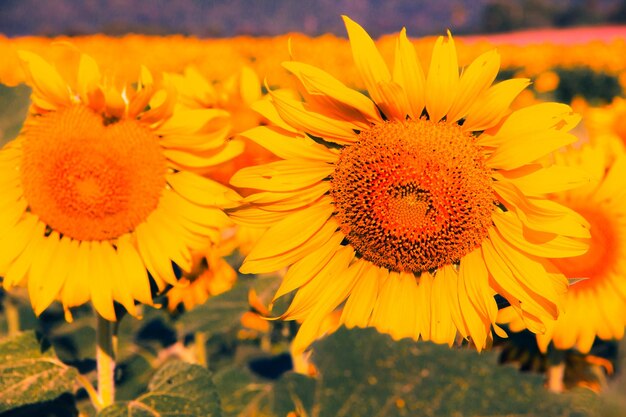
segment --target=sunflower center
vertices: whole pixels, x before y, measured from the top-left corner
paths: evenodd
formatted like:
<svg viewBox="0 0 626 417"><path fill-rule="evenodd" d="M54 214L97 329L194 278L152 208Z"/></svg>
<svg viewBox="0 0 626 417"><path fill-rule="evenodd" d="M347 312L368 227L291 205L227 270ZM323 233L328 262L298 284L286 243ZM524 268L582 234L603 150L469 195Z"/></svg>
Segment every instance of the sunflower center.
<svg viewBox="0 0 626 417"><path fill-rule="evenodd" d="M481 244L490 225L495 198L491 185L490 169L485 164L483 155L471 136L463 132L458 125L435 123L425 119L401 122L387 122L361 132L357 143L343 149L332 177L331 192L336 207L336 217L347 239L363 258L377 265L395 271L416 272L430 270L459 261L462 257Z"/></svg>
<svg viewBox="0 0 626 417"><path fill-rule="evenodd" d="M69 237L79 240L103 240L116 238L135 229L156 207L165 183L166 161L158 142L158 138L147 128L132 120L124 120L105 126L101 117L85 107L75 106L33 118L24 134L21 173L24 195L31 211L51 228Z"/></svg>
<svg viewBox="0 0 626 417"><path fill-rule="evenodd" d="M587 278L572 286L572 291L595 285L613 269L620 260L621 247L616 231L620 229L610 218L614 217L600 209L585 207L572 207L590 223L590 231L591 237L588 241L589 245L588 251L582 255L576 257L553 259L552 261L567 278Z"/></svg>

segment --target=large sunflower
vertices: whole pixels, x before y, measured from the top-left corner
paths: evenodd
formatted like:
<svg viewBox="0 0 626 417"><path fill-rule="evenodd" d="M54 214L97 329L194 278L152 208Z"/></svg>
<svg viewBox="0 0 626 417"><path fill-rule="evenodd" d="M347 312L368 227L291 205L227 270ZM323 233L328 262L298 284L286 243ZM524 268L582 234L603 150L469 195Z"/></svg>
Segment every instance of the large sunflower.
<svg viewBox="0 0 626 417"><path fill-rule="evenodd" d="M537 335L537 343L544 353L551 341L557 349L577 348L581 353L588 353L596 337L606 340L623 338L626 322L626 265L624 261L626 255L626 154L622 151L615 155L615 146L610 150L600 145L586 145L579 149L570 149L565 153L559 155L558 161L560 165L584 168L590 173L593 181L587 186L555 194L552 199L579 212L590 223L589 251L583 255L552 260L553 264L569 279L583 279L570 287L567 294L563 312L556 321L546 323L546 332ZM499 320L509 323L511 330L520 331L526 326L506 309L501 312Z"/></svg>
<svg viewBox="0 0 626 417"><path fill-rule="evenodd" d="M567 132L580 120L566 104L546 103L511 112L508 104L529 84L527 79L513 79L492 85L499 68L499 56L494 50L481 55L460 73L453 37L437 39L426 75L404 30L398 35L393 72L389 70L372 40L359 25L344 16L355 62L370 96L352 90L324 71L298 61L283 64L300 81L304 103L271 92L273 108L264 112L277 126L255 128L243 134L285 160L241 170L231 180L232 185L262 190L245 198L248 204L231 215L239 223L269 227L240 268L244 272L264 272L290 266L276 297L298 289L283 318L304 320L295 342L296 349L304 349L317 335L323 319L344 302L341 320L348 326L373 326L397 338L408 337L452 344L458 332L481 349L488 343L497 315L496 292L505 297L534 331L544 331L543 322L557 317L568 281L561 275L547 270L543 257L576 256L586 252L586 244L570 237L588 237L585 221L569 209L546 199L543 193L566 189L586 179L566 168L550 168L536 160L576 139Z"/></svg>
<svg viewBox="0 0 626 417"><path fill-rule="evenodd" d="M227 187L188 172L192 168L215 165L236 155L242 148L225 141L223 122L228 113L220 110L188 110L177 105L176 92L166 78L157 83L145 67L136 88L115 82L115 78L102 76L95 61L87 55L81 56L76 82L67 83L50 64L34 53L20 52L33 93L31 111L19 136L0 151L0 270L5 288L27 284L33 308L38 315L57 298L62 302L70 319L69 308L91 300L99 314L107 320L116 320L114 301L120 303L132 314L136 314L135 302L152 303L151 283L158 289L178 283L173 264L186 271L191 267L190 249L205 247L209 238L218 239L222 228L230 223L222 208L232 207L239 196Z"/></svg>

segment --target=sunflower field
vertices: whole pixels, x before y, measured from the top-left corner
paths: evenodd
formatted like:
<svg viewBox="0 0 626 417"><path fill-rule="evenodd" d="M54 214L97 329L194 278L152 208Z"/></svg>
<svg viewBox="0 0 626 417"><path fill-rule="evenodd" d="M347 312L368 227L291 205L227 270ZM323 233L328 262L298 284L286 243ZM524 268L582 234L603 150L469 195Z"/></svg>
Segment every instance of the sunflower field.
<svg viewBox="0 0 626 417"><path fill-rule="evenodd" d="M345 35L306 35L304 30L269 36L198 37L179 34L3 35L0 26L0 416L189 417L508 416L617 417L626 415L626 118L626 26L604 26L488 34L455 34L454 26L434 36L412 36L411 21L397 21L393 33L375 36L356 18L339 12L335 17ZM484 14L493 25L502 5L494 1Z"/></svg>

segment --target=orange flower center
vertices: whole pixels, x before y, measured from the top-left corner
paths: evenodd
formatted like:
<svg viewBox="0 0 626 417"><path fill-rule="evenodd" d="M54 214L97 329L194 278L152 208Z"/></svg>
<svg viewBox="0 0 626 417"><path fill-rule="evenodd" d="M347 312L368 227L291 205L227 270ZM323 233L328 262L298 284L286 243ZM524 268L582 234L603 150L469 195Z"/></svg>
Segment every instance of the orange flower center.
<svg viewBox="0 0 626 417"><path fill-rule="evenodd" d="M598 209L586 206L578 207L569 205L584 217L591 225L590 231L591 237L588 241L590 249L582 255L576 257L553 259L552 263L568 278L588 278L572 286L571 290L580 290L595 285L612 270L619 261L621 249L617 232L618 228L611 219L610 214Z"/></svg>
<svg viewBox="0 0 626 417"><path fill-rule="evenodd" d="M396 271L419 272L433 269L459 261L462 257L480 245L486 236L494 206L495 196L491 186L491 175L480 149L471 135L463 132L457 124L437 123L426 120L382 123L360 133L358 143L343 149L332 177L331 192L336 208L336 217L349 242L363 258L379 266Z"/></svg>
<svg viewBox="0 0 626 417"><path fill-rule="evenodd" d="M64 235L79 240L101 240L112 239L134 230L156 207L165 184L166 161L158 142L158 138L151 131L134 120L124 120L106 126L100 116L84 106L74 106L56 112L34 117L24 133L21 172L24 195L32 212L53 229Z"/></svg>

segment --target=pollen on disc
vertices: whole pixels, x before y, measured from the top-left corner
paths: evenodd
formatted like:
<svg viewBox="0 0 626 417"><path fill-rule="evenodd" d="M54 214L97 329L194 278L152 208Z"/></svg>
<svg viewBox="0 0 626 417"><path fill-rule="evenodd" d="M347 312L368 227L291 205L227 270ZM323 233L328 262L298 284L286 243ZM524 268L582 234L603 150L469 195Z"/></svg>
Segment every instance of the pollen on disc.
<svg viewBox="0 0 626 417"><path fill-rule="evenodd" d="M480 245L487 234L496 200L491 184L491 173L478 146L471 135L463 132L458 125L436 123L426 120L383 123L361 132L357 144L343 148L331 181L331 191L341 229L350 243L363 258L377 265L394 271L417 272L429 270L459 261L462 257Z"/></svg>
<svg viewBox="0 0 626 417"><path fill-rule="evenodd" d="M62 234L78 240L99 240L112 239L134 230L156 208L165 184L166 162L156 136L146 127L134 120L121 120L112 124L105 125L101 116L83 106L74 106L36 117L29 121L24 133L21 172L23 191L30 210L51 228Z"/></svg>

